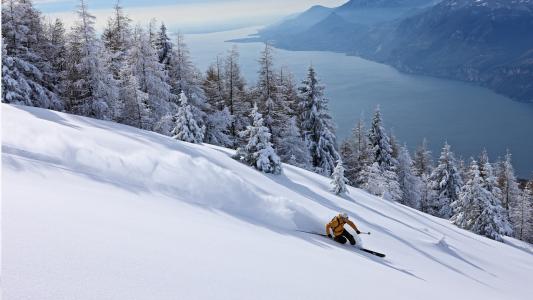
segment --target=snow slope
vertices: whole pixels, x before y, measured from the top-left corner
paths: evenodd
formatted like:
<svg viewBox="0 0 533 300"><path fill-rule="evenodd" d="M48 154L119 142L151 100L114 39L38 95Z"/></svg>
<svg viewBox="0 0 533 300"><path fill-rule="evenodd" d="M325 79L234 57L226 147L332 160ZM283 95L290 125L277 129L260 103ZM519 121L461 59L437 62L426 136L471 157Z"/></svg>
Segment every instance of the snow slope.
<svg viewBox="0 0 533 300"><path fill-rule="evenodd" d="M341 198L329 193L329 179L288 165L280 176L262 174L229 158L231 151L211 146L184 143L156 134L116 124L40 109L2 104L2 220L3 248L2 285L4 299L321 299L341 297L347 299L531 299L533 272L533 250L530 246L509 238L506 245L463 231L442 220L351 188L349 197ZM298 232L293 229L324 231L323 224L340 210L347 211L363 231L371 231L372 235L363 237L365 247L386 253L387 257L382 259L321 237Z"/></svg>

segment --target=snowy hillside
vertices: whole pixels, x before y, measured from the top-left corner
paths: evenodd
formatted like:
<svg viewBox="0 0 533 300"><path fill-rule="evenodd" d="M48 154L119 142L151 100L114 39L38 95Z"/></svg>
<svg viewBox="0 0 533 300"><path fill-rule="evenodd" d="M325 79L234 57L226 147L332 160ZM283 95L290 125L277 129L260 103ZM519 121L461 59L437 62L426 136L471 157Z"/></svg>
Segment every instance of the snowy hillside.
<svg viewBox="0 0 533 300"><path fill-rule="evenodd" d="M340 198L329 192L329 179L291 166L285 166L283 175L265 175L230 158L231 151L211 146L183 143L157 134L121 125L40 109L2 104L2 180L3 264L2 285L4 299L323 299L343 297L350 299L530 299L533 274L533 249L511 238L505 241L513 245L499 243L457 228L448 222L392 202L385 201L357 189L351 189L348 197ZM373 234L361 236L366 248L384 252L388 256L382 259L321 237L294 231L298 229L323 232L324 224L339 211L346 211L361 229Z"/></svg>

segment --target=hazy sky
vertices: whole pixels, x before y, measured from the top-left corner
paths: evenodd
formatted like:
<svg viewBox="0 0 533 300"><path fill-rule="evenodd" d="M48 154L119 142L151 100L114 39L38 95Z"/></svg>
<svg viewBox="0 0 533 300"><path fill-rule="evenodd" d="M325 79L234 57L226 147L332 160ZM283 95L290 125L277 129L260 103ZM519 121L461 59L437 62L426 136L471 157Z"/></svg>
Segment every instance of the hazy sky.
<svg viewBox="0 0 533 300"><path fill-rule="evenodd" d="M336 6L348 0L210 0L121 0L120 2L129 16L136 22L146 23L153 18L166 23L168 27L189 30L197 30L201 28L212 30L217 27L243 26L267 24L287 15L302 11L316 4L327 6ZM61 17L68 25L72 24L74 16L73 12L80 1L74 0L34 0L36 7L52 18ZM87 0L90 12L97 17L97 28L102 29L116 0Z"/></svg>

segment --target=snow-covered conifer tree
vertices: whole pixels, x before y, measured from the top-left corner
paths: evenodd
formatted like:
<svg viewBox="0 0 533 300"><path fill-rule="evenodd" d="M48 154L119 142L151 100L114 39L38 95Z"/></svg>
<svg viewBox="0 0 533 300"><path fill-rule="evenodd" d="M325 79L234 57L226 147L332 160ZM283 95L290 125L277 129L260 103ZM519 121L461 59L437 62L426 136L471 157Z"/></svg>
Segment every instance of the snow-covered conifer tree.
<svg viewBox="0 0 533 300"><path fill-rule="evenodd" d="M109 19L102 35L103 44L110 55L110 68L113 73L114 78L117 80L121 80L120 76L120 72L125 66L128 50L131 46L132 32L130 22L131 24L131 20L124 12L122 6L120 6L120 0L117 0L113 8L113 13Z"/></svg>
<svg viewBox="0 0 533 300"><path fill-rule="evenodd" d="M515 203L511 206L510 211L511 218L513 221L514 232L514 236L518 239L523 240L529 242L533 242L533 180L530 180L526 185L525 189L521 191L520 195Z"/></svg>
<svg viewBox="0 0 533 300"><path fill-rule="evenodd" d="M119 83L119 97L123 102L121 117L119 121L125 124L139 128L150 128L153 121L151 118L152 114L148 106L149 100L149 95L140 89L140 85L136 76L134 75L136 72L133 68L134 66L128 64L121 70L119 76L121 80Z"/></svg>
<svg viewBox="0 0 533 300"><path fill-rule="evenodd" d="M291 157L284 152L286 148L280 145L294 142L294 134L286 135L291 132L297 133L301 137L301 131L298 120L298 93L293 79L293 75L283 67L280 70L279 76L277 76L277 94L276 98L278 102L274 116L276 117L277 136L274 139L275 143L274 144L281 158ZM300 141L298 147L304 146L301 151L308 152L307 148L304 142L300 137L295 141ZM308 162L304 164L309 164L309 160ZM309 157L307 152L306 156ZM292 122L291 119L295 119ZM291 141L287 141L288 138Z"/></svg>
<svg viewBox="0 0 533 300"><path fill-rule="evenodd" d="M176 121L176 125L172 132L173 138L183 141L193 143L200 143L203 141L204 137L205 128L198 125L191 111L191 106L188 102L187 97L183 91L180 95L180 105L178 109L178 112L175 117Z"/></svg>
<svg viewBox="0 0 533 300"><path fill-rule="evenodd" d="M174 55L173 49L173 45L170 39L167 34L167 29L164 23L161 23L160 30L157 34L157 38L155 40L155 47L159 58L159 62L164 65L167 69L172 62L172 55Z"/></svg>
<svg viewBox="0 0 533 300"><path fill-rule="evenodd" d="M360 174L366 167L372 164L372 151L369 145L366 129L364 124L363 117L361 117L352 131L351 143L353 146L353 158L347 161L346 160L347 170L347 177L353 185L359 187L364 181L364 177Z"/></svg>
<svg viewBox="0 0 533 300"><path fill-rule="evenodd" d="M346 185L348 181L344 175L344 168L341 159L337 160L337 164L331 177L332 177L331 186L332 184L332 192L333 192L337 195L348 193L348 189L347 189Z"/></svg>
<svg viewBox="0 0 533 300"><path fill-rule="evenodd" d="M63 103L56 93L56 89L54 79L56 75L50 63L47 59L46 51L50 48L40 14L33 6L32 1L4 0L2 4L2 42L4 49L2 57L2 102L26 105L60 110L64 107Z"/></svg>
<svg viewBox="0 0 533 300"><path fill-rule="evenodd" d="M385 184L385 179L382 171L377 163L373 163L365 167L362 171L359 176L365 179L361 181L359 187L374 195L381 196L385 193L386 189Z"/></svg>
<svg viewBox="0 0 533 300"><path fill-rule="evenodd" d="M206 143L228 147L233 147L233 142L228 132L233 120L228 108L225 107L221 110L211 110L207 116L206 124L205 141Z"/></svg>
<svg viewBox="0 0 533 300"><path fill-rule="evenodd" d="M471 231L478 234L483 235L495 240L502 241L502 236L511 231L510 224L508 223L505 211L501 206L499 200L490 192L483 187L483 179L480 174L478 165L476 161L472 161L469 171L468 181L463 187L458 199L451 204L454 213L450 220L460 227Z"/></svg>
<svg viewBox="0 0 533 300"><path fill-rule="evenodd" d="M147 34L141 27L136 27L134 31L134 36L131 49L128 53L128 62L132 70L132 74L136 79L138 83L138 89L143 93L147 95L147 99L144 101L146 109L150 114L146 121L142 125L142 129L153 130L165 135L170 135L174 125L171 117L177 110L174 99L176 96L170 93L170 87L167 83L167 77L163 67L159 62L157 54L150 42Z"/></svg>
<svg viewBox="0 0 533 300"><path fill-rule="evenodd" d="M308 169L310 166L310 158L306 143L302 137L300 130L297 125L296 116L289 119L288 123L282 130L281 134L283 138L280 141L278 152L280 157L282 161L303 168Z"/></svg>
<svg viewBox="0 0 533 300"><path fill-rule="evenodd" d="M366 165L365 170L361 172L358 181L362 188L380 186L384 188L382 194L384 198L396 201L400 201L402 198L402 191L396 173L398 161L392 156L392 148L390 144L389 137L386 133L383 127L379 106L375 112L370 130L368 134L368 141L370 149L370 163ZM377 183L369 181L372 180L384 180L383 182ZM376 172L380 172L382 174L377 174ZM366 190L370 192L375 193L370 190Z"/></svg>
<svg viewBox="0 0 533 300"><path fill-rule="evenodd" d="M381 114L379 106L377 107L372 121L372 125L369 132L368 137L369 143L371 147L373 155L373 161L378 163L381 168L388 170L394 170L397 164L396 160L393 156L393 150L390 141L389 137L386 133L383 127Z"/></svg>
<svg viewBox="0 0 533 300"><path fill-rule="evenodd" d="M246 128L250 123L248 116L252 108L251 102L247 100L247 95L245 81L241 73L239 62L239 53L237 47L233 46L229 51L225 59L223 66L223 88L225 104L228 108L232 117L232 123L229 130L233 143L233 147L237 147L241 142L238 133Z"/></svg>
<svg viewBox="0 0 533 300"><path fill-rule="evenodd" d="M421 179L414 174L413 163L406 144L399 149L398 158L398 163L397 172L398 180L400 187L402 191L402 196L401 203L407 205L416 209L420 209L421 193L421 189L422 183Z"/></svg>
<svg viewBox="0 0 533 300"><path fill-rule="evenodd" d="M511 151L507 151L504 161L502 161L499 167L499 174L497 174L498 178L498 185L502 193L501 200L503 207L508 211L509 211L514 202L518 200L520 193L519 187L514 173L514 169L512 163L512 156L510 152ZM512 218L511 220L514 224Z"/></svg>
<svg viewBox="0 0 533 300"><path fill-rule="evenodd" d="M47 33L47 39L48 41L45 53L46 60L49 61L52 69L53 76L47 79L54 88L54 91L61 100L64 106L65 83L67 72L67 48L66 31L60 18L56 18L54 22L49 22Z"/></svg>
<svg viewBox="0 0 533 300"><path fill-rule="evenodd" d="M433 161L432 157L431 152L428 148L428 141L424 138L421 145L417 149L414 156L413 163L414 170L416 175L420 177L424 174L430 175L433 168Z"/></svg>
<svg viewBox="0 0 533 300"><path fill-rule="evenodd" d="M206 127L205 142L211 144L219 145L227 147L233 147L233 140L230 134L230 130L233 122L233 118L229 110L225 105L224 96L224 88L222 68L219 57L218 56L216 64L209 66L203 84L203 88L209 110L207 110Z"/></svg>
<svg viewBox="0 0 533 300"><path fill-rule="evenodd" d="M339 148L339 154L345 166L345 175L349 183L355 186L355 180L359 174L356 170L357 162L357 158L355 150L355 146L352 139L348 137L348 139L343 140Z"/></svg>
<svg viewBox="0 0 533 300"><path fill-rule="evenodd" d="M400 146L398 143L397 139L392 130L391 131L389 135L389 139L391 148L391 154L394 159L398 159L398 158L400 151Z"/></svg>
<svg viewBox="0 0 533 300"><path fill-rule="evenodd" d="M487 151L483 150L479 158L478 164L481 177L483 181L483 187L488 191L492 193L495 197L501 201L502 196L501 191L498 186L498 181L491 163L490 163Z"/></svg>
<svg viewBox="0 0 533 300"><path fill-rule="evenodd" d="M263 50L261 53L259 60L259 66L257 86L256 85L255 92L259 100L259 110L263 117L265 124L271 132L273 131L274 115L275 106L277 105L277 98L276 100L277 93L276 76L274 72L273 53L273 48L267 41Z"/></svg>
<svg viewBox="0 0 533 300"><path fill-rule="evenodd" d="M171 87L171 92L175 95L179 95L182 91L186 95L191 106L192 112L199 126L206 126L207 113L210 109L202 86L204 80L200 71L196 68L192 62L189 49L182 33L178 32L173 49L172 53L169 57L169 63L164 65L169 77L168 81Z"/></svg>
<svg viewBox="0 0 533 300"><path fill-rule="evenodd" d="M273 147L271 141L271 135L267 127L263 123L262 115L258 111L257 105L255 104L250 116L253 120L253 124L248 126L245 130L240 133L247 141L246 145L238 148L236 153L235 158L263 172L277 174L281 173L282 168L281 161Z"/></svg>
<svg viewBox="0 0 533 300"><path fill-rule="evenodd" d="M277 150L280 144L281 132L283 128L288 122L290 109L287 103L284 102L282 82L283 79L274 71L273 52L273 48L269 43L265 43L265 47L260 56L259 62L260 66L258 74L258 80L254 92L258 100L259 110L263 116L265 124L269 129L272 135L272 142Z"/></svg>
<svg viewBox="0 0 533 300"><path fill-rule="evenodd" d="M427 140L424 138L421 145L417 149L414 157L413 166L414 174L420 178L420 207L419 209L424 212L428 211L430 197L430 189L428 183L428 179L433 169L433 161L431 153L428 146Z"/></svg>
<svg viewBox="0 0 533 300"><path fill-rule="evenodd" d="M299 106L301 113L300 119L301 121L301 128L309 148L311 156L311 165L317 172L326 176L330 176L335 167L335 161L340 157L336 149L336 140L333 123L327 105L327 100L324 96L323 92L324 88L318 81L314 68L310 66L308 72L307 77L299 88Z"/></svg>
<svg viewBox="0 0 533 300"><path fill-rule="evenodd" d="M211 64L208 68L204 77L203 85L203 89L206 97L206 100L210 107L215 110L220 110L224 109L225 105L224 81L224 77L223 70L220 57L218 55L216 58L216 63Z"/></svg>
<svg viewBox="0 0 533 300"><path fill-rule="evenodd" d="M114 110L118 97L118 91L117 82L115 81L109 68L109 61L99 39L97 38L94 26L95 22L95 17L88 12L87 6L85 0L80 0L80 4L77 12L78 18L68 37L68 50L66 94L71 112L100 119L112 119Z"/></svg>
<svg viewBox="0 0 533 300"><path fill-rule="evenodd" d="M460 192L463 184L462 180L457 169L455 158L448 143L445 143L443 148L437 165L433 170L428 180L428 183L431 193L426 212L436 216L448 219L452 216L452 211L451 204L459 199Z"/></svg>

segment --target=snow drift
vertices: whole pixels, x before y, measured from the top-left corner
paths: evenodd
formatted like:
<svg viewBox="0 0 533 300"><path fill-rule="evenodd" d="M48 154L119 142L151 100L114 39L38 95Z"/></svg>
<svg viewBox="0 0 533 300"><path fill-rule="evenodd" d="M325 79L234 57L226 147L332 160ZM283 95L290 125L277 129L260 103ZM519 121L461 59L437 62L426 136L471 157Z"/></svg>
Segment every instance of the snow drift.
<svg viewBox="0 0 533 300"><path fill-rule="evenodd" d="M3 266L2 283L4 299L321 299L338 297L376 299L527 299L531 296L529 284L533 274L533 249L528 245L507 237L505 245L457 228L445 220L432 217L394 202L388 202L351 187L349 196L337 197L329 191L329 179L285 164L283 175L265 175L230 158L231 150L211 146L183 143L164 136L117 124L35 108L2 104L2 132ZM386 253L388 258L382 259L320 237L299 232L295 229L324 232L323 226L337 211L346 211L361 229L373 233L364 237L365 247Z"/></svg>

